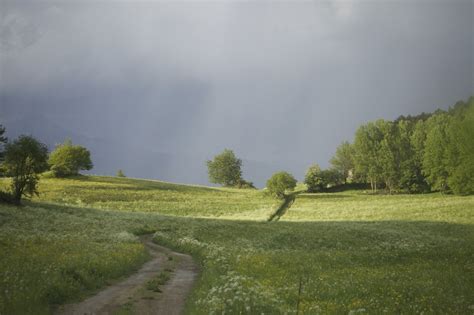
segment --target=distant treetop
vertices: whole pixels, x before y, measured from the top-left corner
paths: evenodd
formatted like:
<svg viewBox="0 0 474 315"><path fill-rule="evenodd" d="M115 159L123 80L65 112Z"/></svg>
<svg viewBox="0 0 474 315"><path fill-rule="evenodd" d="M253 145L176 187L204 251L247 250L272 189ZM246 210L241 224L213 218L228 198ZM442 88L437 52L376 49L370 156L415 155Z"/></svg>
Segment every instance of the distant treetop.
<svg viewBox="0 0 474 315"><path fill-rule="evenodd" d="M73 145L71 140L67 139L64 143L57 146L55 150L51 154L48 163L50 165L52 173L57 177L62 177L78 175L80 170L88 170L92 169L93 165L91 159L89 150L81 146L77 145Z"/></svg>

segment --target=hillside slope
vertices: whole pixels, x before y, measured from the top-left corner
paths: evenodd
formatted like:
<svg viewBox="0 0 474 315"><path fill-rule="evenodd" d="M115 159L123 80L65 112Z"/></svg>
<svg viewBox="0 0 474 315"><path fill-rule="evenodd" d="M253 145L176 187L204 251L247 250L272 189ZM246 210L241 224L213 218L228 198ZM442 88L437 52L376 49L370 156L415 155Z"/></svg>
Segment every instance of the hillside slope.
<svg viewBox="0 0 474 315"><path fill-rule="evenodd" d="M175 184L160 181L98 176L80 176L75 178L65 179L50 179L46 178L40 181L40 197L33 200L100 209L151 212L169 215L216 218L225 218L259 220L264 220L269 217L279 202L260 191L224 188Z"/></svg>

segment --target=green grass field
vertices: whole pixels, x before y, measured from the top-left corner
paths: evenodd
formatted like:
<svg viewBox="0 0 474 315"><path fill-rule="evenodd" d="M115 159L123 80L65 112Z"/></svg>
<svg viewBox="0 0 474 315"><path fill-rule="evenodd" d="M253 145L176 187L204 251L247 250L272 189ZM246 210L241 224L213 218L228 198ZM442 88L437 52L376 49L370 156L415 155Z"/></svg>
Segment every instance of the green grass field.
<svg viewBox="0 0 474 315"><path fill-rule="evenodd" d="M41 195L21 208L0 205L0 314L50 313L54 308L54 304L77 300L139 267L148 257L135 235L155 232L155 242L192 254L202 266L202 273L187 305L188 314L243 314L346 314L350 313L389 314L473 314L474 307L474 196L462 197L436 194L420 195L367 195L360 191L330 194L301 194L279 222L265 222L279 204L259 191L223 189L177 185L159 182L103 177L83 177L75 179L43 179L40 183Z"/></svg>

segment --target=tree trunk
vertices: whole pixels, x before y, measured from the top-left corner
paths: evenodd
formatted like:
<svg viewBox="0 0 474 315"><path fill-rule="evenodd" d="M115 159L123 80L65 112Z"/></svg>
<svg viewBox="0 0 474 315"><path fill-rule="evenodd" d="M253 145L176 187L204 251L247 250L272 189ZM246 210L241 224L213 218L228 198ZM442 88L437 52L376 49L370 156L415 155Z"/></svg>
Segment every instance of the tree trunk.
<svg viewBox="0 0 474 315"><path fill-rule="evenodd" d="M21 198L23 194L23 187L25 186L20 183L22 182L16 181L13 185L13 199L14 203L19 205L21 202Z"/></svg>

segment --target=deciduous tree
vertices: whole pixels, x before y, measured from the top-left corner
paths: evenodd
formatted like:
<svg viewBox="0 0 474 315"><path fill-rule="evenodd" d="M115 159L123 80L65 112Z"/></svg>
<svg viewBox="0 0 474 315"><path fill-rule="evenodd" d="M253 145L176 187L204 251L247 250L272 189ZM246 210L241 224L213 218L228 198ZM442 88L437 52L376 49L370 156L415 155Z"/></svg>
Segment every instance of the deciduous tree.
<svg viewBox="0 0 474 315"><path fill-rule="evenodd" d="M242 173L241 169L242 165L242 159L237 158L233 151L226 148L221 154L217 155L211 160L207 161L208 173L210 182L213 183L220 184L227 187L236 186L242 181Z"/></svg>
<svg viewBox="0 0 474 315"><path fill-rule="evenodd" d="M93 165L91 160L90 153L86 148L81 146L72 144L71 140L67 140L62 144L58 145L55 150L51 154L48 163L50 165L52 173L57 177L62 177L78 175L80 170L88 170L92 169Z"/></svg>
<svg viewBox="0 0 474 315"><path fill-rule="evenodd" d="M447 148L448 152L448 185L454 193L463 195L474 193L474 98L471 99L469 103L470 106L461 114L455 116L452 120L448 130L448 135L449 139Z"/></svg>
<svg viewBox="0 0 474 315"><path fill-rule="evenodd" d="M427 130L424 148L423 163L423 173L433 190L448 191L449 162L447 149L449 144L448 129L451 117L446 113L438 113L427 120Z"/></svg>
<svg viewBox="0 0 474 315"><path fill-rule="evenodd" d="M296 187L297 181L292 175L287 172L282 171L274 174L272 176L267 182L266 185L268 192L278 198L284 199L286 191L292 191Z"/></svg>
<svg viewBox="0 0 474 315"><path fill-rule="evenodd" d="M48 150L46 146L30 136L20 136L19 138L5 146L5 152L4 165L8 176L12 177L12 184L11 184L13 199L16 203L20 203L23 196L31 196L38 193L37 190L37 184L39 179L38 174L46 170L48 166L47 164Z"/></svg>
<svg viewBox="0 0 474 315"><path fill-rule="evenodd" d="M343 141L336 150L334 157L330 161L333 169L338 171L341 175L343 177L344 183L347 183L348 178L350 173L354 171L354 148L348 141Z"/></svg>
<svg viewBox="0 0 474 315"><path fill-rule="evenodd" d="M355 170L359 177L367 180L370 184L373 191L377 192L377 183L382 177L382 173L379 152L380 154L380 149L383 138L383 133L380 129L380 125L383 123L383 119L378 121L369 123L360 127L356 132L354 144L355 156L354 154Z"/></svg>

